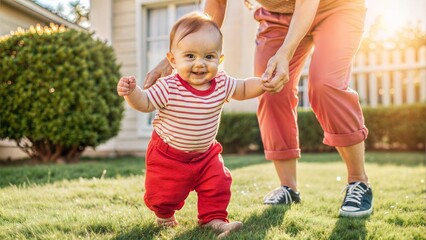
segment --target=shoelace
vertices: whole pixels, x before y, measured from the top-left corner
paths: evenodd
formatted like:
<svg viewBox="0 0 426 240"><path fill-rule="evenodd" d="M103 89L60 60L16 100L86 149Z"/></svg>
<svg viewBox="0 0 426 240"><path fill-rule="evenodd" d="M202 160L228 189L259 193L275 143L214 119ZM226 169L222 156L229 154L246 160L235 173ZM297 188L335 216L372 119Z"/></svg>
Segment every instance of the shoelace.
<svg viewBox="0 0 426 240"><path fill-rule="evenodd" d="M367 192L368 189L363 189L360 185L361 182L356 182L355 184L349 185L342 191L347 190L347 194L345 199L345 203L348 202L353 202L357 204L361 204L361 200L364 193Z"/></svg>
<svg viewBox="0 0 426 240"><path fill-rule="evenodd" d="M270 197L268 196L265 197L265 199L270 199L274 202L276 203L277 202L284 197L285 197L285 203L287 204L292 202L292 198L289 191L285 188L283 187L281 187L273 191L270 195Z"/></svg>

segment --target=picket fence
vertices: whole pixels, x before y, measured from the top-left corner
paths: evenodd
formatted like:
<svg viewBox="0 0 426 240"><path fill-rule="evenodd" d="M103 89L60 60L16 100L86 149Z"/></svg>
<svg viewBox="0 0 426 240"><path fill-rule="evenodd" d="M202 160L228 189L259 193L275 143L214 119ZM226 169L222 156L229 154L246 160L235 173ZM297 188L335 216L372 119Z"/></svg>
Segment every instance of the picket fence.
<svg viewBox="0 0 426 240"><path fill-rule="evenodd" d="M379 106L383 106L409 104L422 102L426 104L426 46L423 46L417 51L411 48L404 50L387 50L364 52L360 52L355 56L350 84L350 87L358 92L361 105L374 107ZM301 79L299 83L299 106L305 108L309 108L308 91L308 72L309 62L302 72Z"/></svg>

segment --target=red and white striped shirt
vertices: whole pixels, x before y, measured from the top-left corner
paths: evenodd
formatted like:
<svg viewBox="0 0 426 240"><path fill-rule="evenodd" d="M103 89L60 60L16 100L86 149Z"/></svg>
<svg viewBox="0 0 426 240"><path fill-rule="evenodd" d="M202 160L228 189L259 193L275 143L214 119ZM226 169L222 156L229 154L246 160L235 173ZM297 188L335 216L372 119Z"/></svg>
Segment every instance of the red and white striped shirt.
<svg viewBox="0 0 426 240"><path fill-rule="evenodd" d="M194 88L181 78L177 73L160 79L151 87L145 91L150 101L158 111L153 121L154 129L161 138L165 142L174 148L187 152L203 152L207 150L214 141L218 131L220 118L224 103L229 102L233 95L236 87L236 79L228 76L223 72L219 72L216 77L212 80L210 88L206 90L199 90Z"/></svg>

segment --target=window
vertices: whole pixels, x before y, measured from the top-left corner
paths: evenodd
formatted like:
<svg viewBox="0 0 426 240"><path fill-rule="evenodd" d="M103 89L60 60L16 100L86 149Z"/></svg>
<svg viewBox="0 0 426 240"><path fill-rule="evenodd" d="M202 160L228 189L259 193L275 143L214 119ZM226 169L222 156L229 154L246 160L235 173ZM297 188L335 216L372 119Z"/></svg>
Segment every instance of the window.
<svg viewBox="0 0 426 240"><path fill-rule="evenodd" d="M140 75L143 82L143 78L149 70L153 69L166 55L166 54L169 49L169 31L177 19L189 12L201 9L199 1L181 1L183 0L172 3L159 5L159 3L151 4L142 6L141 24L142 28L141 35L141 46L139 66L141 69ZM147 137L151 135L153 129L151 124L156 112L150 113L138 113L138 136Z"/></svg>

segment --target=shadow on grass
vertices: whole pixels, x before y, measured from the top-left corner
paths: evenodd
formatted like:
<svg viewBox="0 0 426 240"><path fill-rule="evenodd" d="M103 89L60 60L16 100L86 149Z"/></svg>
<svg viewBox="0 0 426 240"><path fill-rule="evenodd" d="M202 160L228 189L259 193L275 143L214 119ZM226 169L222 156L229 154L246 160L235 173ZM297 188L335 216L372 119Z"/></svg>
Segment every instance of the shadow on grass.
<svg viewBox="0 0 426 240"><path fill-rule="evenodd" d="M100 159L94 158L82 159L80 162L71 164L50 164L26 165L0 166L0 189L12 185L25 187L31 185L42 185L64 180L73 180L81 178L87 179L98 178L113 178L143 175L145 170L145 162L143 157L119 157L115 158L104 158ZM415 167L425 165L426 158L424 153L418 152L367 152L366 157L366 162L383 165L387 164L391 165L410 166ZM225 155L223 156L226 167L231 170L253 165L270 163L270 161L266 161L263 154L253 154L249 155ZM299 162L310 163L343 162L337 153L304 153Z"/></svg>
<svg viewBox="0 0 426 240"><path fill-rule="evenodd" d="M368 217L349 218L347 217L340 217L337 221L333 230L328 239L332 240L353 239L362 240L366 239L367 234L366 225L366 221L370 218Z"/></svg>
<svg viewBox="0 0 426 240"><path fill-rule="evenodd" d="M284 205L274 205L267 208L260 214L255 214L249 217L244 223L244 227L243 232L239 235L240 239L265 239L269 229L282 225L284 221L285 214L291 207ZM294 229L286 229L292 231Z"/></svg>
<svg viewBox="0 0 426 240"><path fill-rule="evenodd" d="M271 206L259 214L254 214L244 221L244 225L243 229L232 233L225 239L249 239L253 240L258 239L264 239L269 229L278 226L282 224L284 219L285 213L290 207L284 206ZM217 234L213 230L209 229L202 229L194 228L179 235L173 238L173 240L201 239L213 239Z"/></svg>
<svg viewBox="0 0 426 240"><path fill-rule="evenodd" d="M248 239L253 240L260 239L258 240L264 239L271 228L277 227L283 224L286 211L290 209L288 206L281 205L279 206L273 206L266 208L263 212L254 214L244 221L244 225L243 229L232 233L225 239ZM114 240L135 239L158 239L164 230L153 223L135 227L124 233L121 233L113 238ZM206 240L215 239L218 233L211 229L199 227L195 227L176 235L169 239L174 240L186 240L190 239L197 240ZM286 232L293 236L297 236L298 230L291 227L286 227Z"/></svg>
<svg viewBox="0 0 426 240"><path fill-rule="evenodd" d="M116 158L101 158L103 159L90 158L82 159L79 163L65 164L40 164L4 166L0 167L0 189L12 185L23 187L34 185L40 185L52 183L64 180L73 180L82 178L86 179L99 178L112 178L134 176L143 175L145 171L145 161L143 157L120 157ZM258 155L236 156L230 155L224 157L225 164L230 170L257 164L268 163L262 155Z"/></svg>
<svg viewBox="0 0 426 240"><path fill-rule="evenodd" d="M142 158L115 158L113 159L82 159L79 163L65 164L44 164L32 165L10 166L0 168L0 188L6 187L12 185L23 187L34 185L42 185L64 180L73 180L82 178L86 179L99 178L114 178L126 176L142 175L144 172L144 162Z"/></svg>
<svg viewBox="0 0 426 240"><path fill-rule="evenodd" d="M217 235L216 234L215 232L210 229L200 227L197 227L190 229L170 239L173 240L208 240L215 239ZM228 239L230 238L225 238Z"/></svg>
<svg viewBox="0 0 426 240"><path fill-rule="evenodd" d="M140 239L149 240L156 239L156 236L158 236L162 229L156 225L152 223L151 224L133 227L131 230L125 233L121 233L111 239L116 240L123 240L136 239Z"/></svg>

